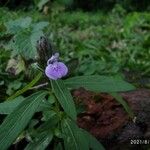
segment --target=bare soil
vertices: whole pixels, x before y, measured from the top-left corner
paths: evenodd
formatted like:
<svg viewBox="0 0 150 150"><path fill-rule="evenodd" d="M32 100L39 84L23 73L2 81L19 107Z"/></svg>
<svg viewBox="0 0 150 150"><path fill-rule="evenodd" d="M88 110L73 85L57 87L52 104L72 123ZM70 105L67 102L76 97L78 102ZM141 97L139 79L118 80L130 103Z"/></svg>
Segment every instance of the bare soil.
<svg viewBox="0 0 150 150"><path fill-rule="evenodd" d="M101 141L108 150L121 150L125 149L126 150L130 149L143 150L147 150L147 147L150 147L150 144L143 144L138 144L137 140L149 140L149 143L150 143L150 90L146 89L141 89L133 91L128 92L120 93L132 109L135 115L134 121L131 119L125 111L121 104L120 104L111 96L105 93L95 93L82 88L75 90L72 92L74 97L77 104L78 105L84 106L84 110L78 114L78 123L79 127L83 128L90 132L92 134L100 141ZM132 140L136 140L134 145L132 141Z"/></svg>

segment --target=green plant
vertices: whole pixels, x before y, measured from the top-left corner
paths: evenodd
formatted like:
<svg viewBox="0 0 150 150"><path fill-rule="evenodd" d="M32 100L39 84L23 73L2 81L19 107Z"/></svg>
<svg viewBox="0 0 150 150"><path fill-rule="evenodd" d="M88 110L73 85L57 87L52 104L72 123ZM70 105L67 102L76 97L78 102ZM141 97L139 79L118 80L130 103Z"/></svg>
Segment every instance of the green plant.
<svg viewBox="0 0 150 150"><path fill-rule="evenodd" d="M52 142L54 143L53 148L55 149L59 148L64 149L86 150L90 149L97 150L97 149L101 150L105 148L91 135L84 130L78 127L76 123L77 116L76 107L69 89L73 89L83 87L86 89L98 92L105 92L112 93L113 96L117 98L131 117L133 117L133 113L125 102L119 97L115 93L120 91L124 91L133 90L134 86L126 82L121 78L116 76L112 77L102 76L81 76L69 78L65 80L60 79L56 80L48 79L48 88L41 90L34 90L33 94L29 96L25 97L21 96L24 92L31 90L33 85L38 82L40 78L45 78L43 70L35 79L24 88L13 95L6 101L0 104L0 114L7 114L7 115L0 127L0 144L1 150L5 150L10 147L11 144L19 142L22 139L27 139L28 143L24 149L44 149ZM44 44L45 47L45 49L40 49L45 55L39 57L44 61L41 57L45 57L47 53L46 52L48 47ZM50 63L57 62L53 56L48 62L50 61ZM41 114L40 118L33 117L37 112Z"/></svg>
<svg viewBox="0 0 150 150"><path fill-rule="evenodd" d="M149 13L143 12L127 13L121 6L117 6L111 11L106 14L102 12L82 12L81 10L76 12L68 12L61 8L53 8L51 13L46 16L34 11L27 12L17 11L12 11L2 8L0 10L0 32L0 53L0 87L1 91L0 98L0 115L7 115L0 127L0 143L1 149L6 149L10 146L25 139L28 141L25 149L44 149L49 146L55 149L90 149L104 149L98 141L86 131L78 127L76 123L77 109L70 91L80 87L96 92L105 92L110 94L120 103L132 119L133 117L133 112L127 104L117 92L131 90L135 87L124 81L122 77L115 74L124 70L131 71L139 72L140 76L149 76L150 71L149 56L150 56L149 49ZM70 69L67 77L56 81L48 80L43 72L46 65L41 66L42 64L46 64L46 60L52 55L47 55L48 58L44 58L40 64L40 71L37 68L37 60L36 42L45 31L49 38L60 51L61 57ZM46 20L44 23L42 20Z"/></svg>
<svg viewBox="0 0 150 150"><path fill-rule="evenodd" d="M25 17L27 18L21 18L14 21L10 21L5 24L5 25L7 29L7 33L12 34L14 34L14 36L12 40L10 42L10 46L13 47L11 48L16 50L12 52L14 52L17 53L12 55L14 55L19 54L27 59L35 59L33 58L37 55L36 52L36 43L40 36L44 35L43 34L42 30L48 25L48 22L40 22L35 24L31 24L32 19L29 17Z"/></svg>

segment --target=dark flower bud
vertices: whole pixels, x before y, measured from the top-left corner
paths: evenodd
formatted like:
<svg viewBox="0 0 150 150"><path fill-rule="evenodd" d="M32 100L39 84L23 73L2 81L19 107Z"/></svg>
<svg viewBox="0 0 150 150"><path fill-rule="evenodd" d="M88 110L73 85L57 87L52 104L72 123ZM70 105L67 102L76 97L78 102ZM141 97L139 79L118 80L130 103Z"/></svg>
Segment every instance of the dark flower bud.
<svg viewBox="0 0 150 150"><path fill-rule="evenodd" d="M52 46L46 37L42 36L41 35L40 40L37 41L37 46L38 58L38 62L40 66L40 67L44 68L45 65L46 67L47 60L52 56L53 52Z"/></svg>

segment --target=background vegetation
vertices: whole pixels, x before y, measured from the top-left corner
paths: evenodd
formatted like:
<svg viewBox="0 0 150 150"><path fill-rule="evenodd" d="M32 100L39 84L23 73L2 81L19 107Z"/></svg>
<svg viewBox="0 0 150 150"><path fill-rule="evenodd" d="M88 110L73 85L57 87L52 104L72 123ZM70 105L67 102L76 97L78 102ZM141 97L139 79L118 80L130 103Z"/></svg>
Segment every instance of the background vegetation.
<svg viewBox="0 0 150 150"><path fill-rule="evenodd" d="M85 1L75 0L10 0L0 2L0 92L0 115L0 122L3 122L0 127L0 140L1 149L7 149L13 142L16 138L16 143L26 138L30 142L26 148L30 149L43 146L47 147L53 138L52 146L56 149L62 148L63 139L65 148L75 147L73 144L82 148L104 149L100 143L88 133L80 128L75 124L76 116L76 108L72 97L68 89L84 86L87 90L106 92L115 97L118 102L122 104L124 108L132 119L134 115L124 100L114 92L133 90L134 86L122 80L122 77L131 82L138 87L150 88L150 64L149 60L150 56L150 12L150 2L147 0L140 1L136 0L89 0ZM66 80L51 81L52 90L46 90L49 92L38 91L36 86L32 87L38 80L40 84L46 82L45 80L40 80L44 75L36 69L39 58L37 50L37 41L45 34L51 42L54 50L60 52L61 59L64 60L69 68L69 73ZM71 137L70 143L68 145L68 136ZM87 77L79 75L95 75ZM4 115L9 114L4 121ZM50 124L52 128L47 128ZM9 101L3 102L5 100L13 100ZM25 129L28 124L29 128ZM49 130L51 134L47 134Z"/></svg>
<svg viewBox="0 0 150 150"><path fill-rule="evenodd" d="M31 67L36 58L36 42L43 33L45 33L51 41L56 49L60 51L63 57L66 62L71 62L74 67L73 67L71 75L76 75L107 74L125 73L129 80L140 84L140 86L149 86L150 65L149 61L150 55L150 37L149 33L150 27L150 15L148 12L149 8L148 1L135 1L123 0L121 3L113 0L107 1L96 1L82 2L75 0L51 1L45 0L25 1L8 1L1 1L0 16L0 40L1 38L0 47L1 54L0 65L0 77L1 81L0 83L2 92L1 97L7 97L26 84L29 78L32 78L31 73L33 76L34 67ZM10 74L14 74L13 78Z"/></svg>

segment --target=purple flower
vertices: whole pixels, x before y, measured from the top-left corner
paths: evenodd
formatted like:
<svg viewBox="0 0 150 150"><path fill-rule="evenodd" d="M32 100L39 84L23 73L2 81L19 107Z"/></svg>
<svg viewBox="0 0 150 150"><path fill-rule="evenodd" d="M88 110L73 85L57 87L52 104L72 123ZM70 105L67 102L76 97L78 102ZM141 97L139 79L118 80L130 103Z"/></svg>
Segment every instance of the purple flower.
<svg viewBox="0 0 150 150"><path fill-rule="evenodd" d="M53 55L52 56L47 62L47 66L48 65L52 63L57 62L59 59L59 53L56 53Z"/></svg>
<svg viewBox="0 0 150 150"><path fill-rule="evenodd" d="M58 53L54 54L47 62L47 66L45 70L45 73L48 78L55 80L59 79L63 77L68 73L68 69L66 65L64 63L60 62L58 62L58 57L59 57Z"/></svg>

